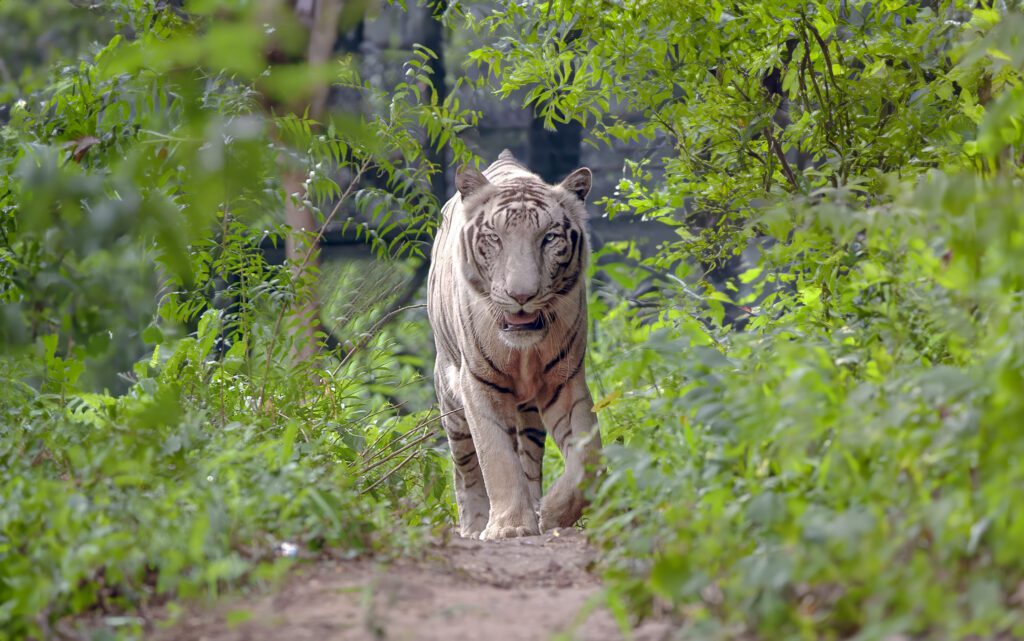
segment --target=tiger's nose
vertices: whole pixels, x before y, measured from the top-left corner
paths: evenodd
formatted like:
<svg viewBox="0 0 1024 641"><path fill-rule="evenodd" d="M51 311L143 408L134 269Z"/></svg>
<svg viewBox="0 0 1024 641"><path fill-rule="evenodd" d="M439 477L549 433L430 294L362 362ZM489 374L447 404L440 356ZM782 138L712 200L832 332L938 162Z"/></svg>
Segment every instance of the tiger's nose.
<svg viewBox="0 0 1024 641"><path fill-rule="evenodd" d="M511 290L506 293L514 300L521 304L519 305L524 305L536 295L536 290L528 292Z"/></svg>

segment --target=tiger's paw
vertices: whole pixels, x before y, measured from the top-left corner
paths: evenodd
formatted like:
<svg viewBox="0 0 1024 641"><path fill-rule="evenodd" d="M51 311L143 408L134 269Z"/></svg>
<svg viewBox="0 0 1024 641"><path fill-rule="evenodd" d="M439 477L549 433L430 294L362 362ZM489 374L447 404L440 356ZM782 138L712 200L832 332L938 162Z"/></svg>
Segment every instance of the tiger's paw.
<svg viewBox="0 0 1024 641"><path fill-rule="evenodd" d="M565 483L556 483L549 494L542 499L539 517L539 528L542 533L555 528L565 528L572 527L581 516L586 503L582 493L578 487Z"/></svg>
<svg viewBox="0 0 1024 641"><path fill-rule="evenodd" d="M486 528L487 524L486 516L478 516L460 524L459 530L459 534L462 538L473 539L479 539L482 531Z"/></svg>
<svg viewBox="0 0 1024 641"><path fill-rule="evenodd" d="M486 527L480 535L480 540L496 540L512 538L535 535L539 534L536 516L531 512L527 517L519 519L491 519Z"/></svg>
<svg viewBox="0 0 1024 641"><path fill-rule="evenodd" d="M538 534L537 528L529 528L525 526L506 526L502 527L489 527L482 532L479 538L482 540L496 540L514 538L534 535Z"/></svg>

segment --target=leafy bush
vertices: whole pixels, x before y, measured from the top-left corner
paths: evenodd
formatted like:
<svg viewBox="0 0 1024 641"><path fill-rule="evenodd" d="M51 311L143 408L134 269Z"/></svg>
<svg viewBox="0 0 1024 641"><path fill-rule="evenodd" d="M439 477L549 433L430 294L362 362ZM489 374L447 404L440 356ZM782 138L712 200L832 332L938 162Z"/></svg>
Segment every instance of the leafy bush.
<svg viewBox="0 0 1024 641"><path fill-rule="evenodd" d="M1020 612L1023 522L1014 510L1023 468L1024 381L1022 371L1021 93L1024 15L1019 7L977 8L960 3L652 2L634 5L562 1L486 14L464 13L467 22L499 36L470 56L495 75L506 96L521 90L552 125L574 119L592 125L594 141L670 140L662 165L629 161L617 195L603 204L607 216L629 212L677 226L680 238L631 269L636 252L626 243L601 255L603 285L593 298L592 380L608 448L608 474L595 492L589 526L605 552L613 608L624 621L656 611L679 619L679 638L989 638L1024 635Z"/></svg>
<svg viewBox="0 0 1024 641"><path fill-rule="evenodd" d="M390 91L365 83L348 60L328 79L385 108L320 124L297 113L267 114L260 101L280 91L302 93L323 71L300 65L276 67L263 59L264 22L248 4L191 7L191 14L142 0L110 7L120 32L73 63L58 67L38 90L13 104L0 136L0 303L0 378L0 624L7 639L67 634L82 614L101 615L109 625L147 626L150 606L175 597L193 597L280 575L291 555L397 553L451 520L446 456L436 450L437 415L427 408L397 408L399 391L423 384L417 368L399 357L395 330L376 321L393 296L370 294L371 284L324 287L348 302L344 314L330 322L342 345L314 335L313 358L298 363L293 356L302 346L303 307L321 276L308 251L284 266L268 264L264 249L293 235L279 215L287 201L309 208L321 227L329 222L358 230L383 258L421 253L438 209L429 180L440 168L424 156L424 144L440 144L474 116L422 96L429 51L419 50L407 66L409 81ZM302 193L283 194L281 173L296 166L306 175ZM385 242L370 231L401 227Z"/></svg>
<svg viewBox="0 0 1024 641"><path fill-rule="evenodd" d="M589 367L608 448L608 472L596 489L586 525L604 552L610 605L624 624L652 613L675 618L680 638L987 638L1024 636L1021 616L1024 522L1016 510L1023 473L1024 359L1021 167L1024 15L1017 4L774 1L601 3L555 0L480 7L451 1L444 16L488 37L469 57L484 70L472 82L525 98L552 127L574 119L590 127L592 143L666 141L659 160L628 161L616 196L600 204L608 217L627 212L675 226L680 238L642 261L628 242L605 248L591 306L595 318ZM390 268L319 270L308 252L286 265L269 265L263 247L297 239L278 214L290 205L357 230L384 256L423 256L438 204L428 184L439 168L423 149L451 145L457 163L470 156L456 134L477 118L430 89L431 53L419 48L392 93L362 80L350 60L333 68L268 63L263 46L294 47L295 23L270 32L249 3L191 3L187 14L161 2L110 3L100 45L45 74L29 60L18 79L3 78L7 122L0 131L0 377L0 625L13 639L65 633L82 613L103 615L109 625L146 626L149 605L277 577L293 543L300 553L398 553L454 519L436 417L418 374L430 345L422 322L398 331L380 322L398 282ZM282 105L325 78L359 97L368 114L317 121ZM326 291L326 322L342 342L298 331L320 280L343 283ZM48 4L10 14L30 25L63 13ZM304 175L300 193L284 193L282 173ZM297 362L293 355L312 346L314 358Z"/></svg>
<svg viewBox="0 0 1024 641"><path fill-rule="evenodd" d="M598 492L592 522L609 555L610 572L622 596L644 612L654 600L685 618L687 636L727 638L749 634L768 639L791 635L881 638L897 633L954 638L1020 630L1019 595L1022 559L1016 544L1024 526L1012 507L1021 478L1022 370L1020 267L1005 252L1007 238L1019 233L1020 189L1014 184L934 174L892 204L860 210L819 206L798 209L794 241L772 247L756 270L765 288L781 276L794 276L794 287L765 296L742 333L692 321L707 309L686 299L641 328L632 325L626 305L617 307L594 357L608 394L600 417L619 444L609 449L609 476ZM831 253L815 256L802 234L833 239ZM988 224L969 224L975 238L964 238L965 221L981 212ZM859 237L844 239L833 224L840 220ZM979 249L943 260L967 242Z"/></svg>

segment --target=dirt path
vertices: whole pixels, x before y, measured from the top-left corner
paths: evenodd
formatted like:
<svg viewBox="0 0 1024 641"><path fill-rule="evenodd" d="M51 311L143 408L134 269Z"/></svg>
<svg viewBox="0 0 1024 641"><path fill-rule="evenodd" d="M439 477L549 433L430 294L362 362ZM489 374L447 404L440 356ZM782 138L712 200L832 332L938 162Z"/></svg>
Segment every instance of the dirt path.
<svg viewBox="0 0 1024 641"><path fill-rule="evenodd" d="M446 546L431 547L425 560L417 562L401 561L386 566L363 561L322 564L300 571L275 593L185 617L178 624L151 637L159 641L333 641L337 640L496 641L543 641L561 633L567 638L589 641L617 641L623 637L610 615L599 606L600 582L587 571L596 555L581 535L571 530L556 536L551 534L499 542L482 542L457 539ZM633 634L638 641L656 641L665 631L651 627ZM248 611L250 618L241 624L227 625L229 612Z"/></svg>

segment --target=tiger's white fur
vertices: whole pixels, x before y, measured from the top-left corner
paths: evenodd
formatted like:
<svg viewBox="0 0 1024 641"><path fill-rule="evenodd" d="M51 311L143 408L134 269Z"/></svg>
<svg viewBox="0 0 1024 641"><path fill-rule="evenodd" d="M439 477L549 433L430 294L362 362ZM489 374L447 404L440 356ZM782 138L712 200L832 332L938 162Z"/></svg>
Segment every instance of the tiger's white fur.
<svg viewBox="0 0 1024 641"><path fill-rule="evenodd" d="M456 177L458 192L444 205L442 222L435 241L428 285L428 312L436 343L435 387L455 465L455 484L461 536L497 539L536 534L551 528L573 526L585 506L581 485L594 468L601 441L584 370L587 333L585 274L589 254L585 202L593 178L588 168L578 169L557 186L548 185L520 164L506 149L484 173L465 167ZM565 458L565 471L542 499L541 474L544 440L549 432Z"/></svg>

